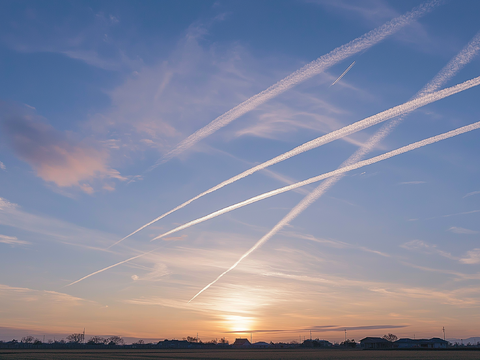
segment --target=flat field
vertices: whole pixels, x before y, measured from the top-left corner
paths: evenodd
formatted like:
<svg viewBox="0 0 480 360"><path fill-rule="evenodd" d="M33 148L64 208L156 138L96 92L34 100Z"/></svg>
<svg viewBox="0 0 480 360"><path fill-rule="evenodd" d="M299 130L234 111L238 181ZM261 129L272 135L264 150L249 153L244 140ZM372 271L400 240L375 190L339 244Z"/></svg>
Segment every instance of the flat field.
<svg viewBox="0 0 480 360"><path fill-rule="evenodd" d="M244 359L273 360L327 359L331 360L358 359L381 359L402 360L407 359L430 360L480 359L480 351L457 351L453 350L423 351L410 350L406 351L374 351L352 350L324 350L302 349L291 349L237 350L233 349L221 350L168 350L138 349L132 350L128 349L112 350L13 350L1 349L0 354L0 359L36 359L40 360L83 359L207 359L224 360Z"/></svg>

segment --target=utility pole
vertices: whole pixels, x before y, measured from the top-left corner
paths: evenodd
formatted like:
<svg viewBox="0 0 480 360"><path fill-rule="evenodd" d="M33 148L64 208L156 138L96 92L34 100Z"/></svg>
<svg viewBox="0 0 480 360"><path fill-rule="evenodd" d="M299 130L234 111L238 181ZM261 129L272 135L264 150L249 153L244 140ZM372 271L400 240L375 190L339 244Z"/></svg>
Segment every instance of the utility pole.
<svg viewBox="0 0 480 360"><path fill-rule="evenodd" d="M345 343L347 339L347 331L345 328Z"/></svg>
<svg viewBox="0 0 480 360"><path fill-rule="evenodd" d="M310 329L310 340L312 340L312 331Z"/></svg>
<svg viewBox="0 0 480 360"><path fill-rule="evenodd" d="M443 327L444 341L446 341L445 332L445 327Z"/></svg>

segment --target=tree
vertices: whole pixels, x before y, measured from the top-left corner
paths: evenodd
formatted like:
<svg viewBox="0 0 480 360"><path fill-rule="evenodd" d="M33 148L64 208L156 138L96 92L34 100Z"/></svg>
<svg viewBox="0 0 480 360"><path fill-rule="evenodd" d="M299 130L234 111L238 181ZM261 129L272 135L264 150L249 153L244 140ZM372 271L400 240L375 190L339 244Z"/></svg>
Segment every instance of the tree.
<svg viewBox="0 0 480 360"><path fill-rule="evenodd" d="M193 337L187 336L187 341L189 342L193 342L197 343L198 341L199 340L195 337Z"/></svg>
<svg viewBox="0 0 480 360"><path fill-rule="evenodd" d="M224 337L222 338L221 338L219 342L220 344L224 344L228 345L229 344L228 339L227 341L225 337Z"/></svg>
<svg viewBox="0 0 480 360"><path fill-rule="evenodd" d="M106 342L109 344L107 345L124 345L124 341L121 337L117 336L113 336L107 339L106 338Z"/></svg>
<svg viewBox="0 0 480 360"><path fill-rule="evenodd" d="M36 339L32 336L25 336L27 337L23 337L21 341L23 343L29 344L34 342L35 340Z"/></svg>
<svg viewBox="0 0 480 360"><path fill-rule="evenodd" d="M35 339L34 343L32 344L37 345L41 345L42 343L43 342L38 339Z"/></svg>
<svg viewBox="0 0 480 360"><path fill-rule="evenodd" d="M356 343L354 339L351 340L347 339L347 340L341 343L340 345L346 347L355 348L357 344Z"/></svg>
<svg viewBox="0 0 480 360"><path fill-rule="evenodd" d="M81 333L73 333L75 334L68 335L66 339L71 343L79 343L83 341L84 339L84 335Z"/></svg>
<svg viewBox="0 0 480 360"><path fill-rule="evenodd" d="M384 335L383 338L384 339L391 342L394 342L399 339L398 338L396 335L389 333L388 335Z"/></svg>
<svg viewBox="0 0 480 360"><path fill-rule="evenodd" d="M97 336L93 336L92 339L91 337L87 343L89 345L100 345L105 343L106 341L103 337Z"/></svg>

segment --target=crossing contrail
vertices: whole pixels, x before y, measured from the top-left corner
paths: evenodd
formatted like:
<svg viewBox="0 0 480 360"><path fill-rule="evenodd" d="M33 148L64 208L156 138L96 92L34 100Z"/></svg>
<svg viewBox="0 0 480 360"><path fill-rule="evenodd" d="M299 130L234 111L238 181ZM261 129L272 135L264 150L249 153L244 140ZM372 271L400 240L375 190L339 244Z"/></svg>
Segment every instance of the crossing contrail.
<svg viewBox="0 0 480 360"><path fill-rule="evenodd" d="M400 148L361 162L331 172L309 180L305 180L301 186L305 185L312 182L321 180L320 177L324 178L328 176L332 176L375 163L412 150L471 131L480 128L480 121L475 123L432 137L423 140ZM319 197L330 185L327 180L319 186L312 192L308 195L287 214L283 219L244 254L228 269L221 274L214 280L197 293L189 302L193 300L215 283L221 278L236 267L241 261L266 242L275 234L296 217ZM286 187L276 190L283 192L288 190L280 191ZM292 187L300 183L291 185ZM272 193L270 196L277 195Z"/></svg>
<svg viewBox="0 0 480 360"><path fill-rule="evenodd" d="M334 85L343 78L350 69L354 66L355 62L354 60L353 63L338 77L330 86L330 87Z"/></svg>
<svg viewBox="0 0 480 360"><path fill-rule="evenodd" d="M332 171L289 185L258 195L243 201L224 208L207 215L177 227L152 239L152 241L159 239L213 218L237 209L268 198L329 178L334 178L347 172L361 168L419 148L455 136L474 130L480 127L480 121L473 124L411 144L369 159L357 162L353 164L344 166Z"/></svg>
<svg viewBox="0 0 480 360"><path fill-rule="evenodd" d="M396 18L350 42L337 48L304 66L265 90L253 96L215 119L207 125L194 133L181 142L154 165L148 170L150 170L167 161L191 147L199 141L215 132L246 113L302 82L324 71L335 64L361 51L365 50L379 42L425 14L442 2L435 0L424 4L417 7L403 15Z"/></svg>
<svg viewBox="0 0 480 360"><path fill-rule="evenodd" d="M144 225L108 247L110 248L159 220L176 211L186 206L196 200L223 187L250 175L258 171L302 153L346 136L398 116L405 113L465 90L480 84L480 77L475 78L445 89L425 95L389 109L322 136L301 145L285 153L247 170L211 188L176 207Z"/></svg>

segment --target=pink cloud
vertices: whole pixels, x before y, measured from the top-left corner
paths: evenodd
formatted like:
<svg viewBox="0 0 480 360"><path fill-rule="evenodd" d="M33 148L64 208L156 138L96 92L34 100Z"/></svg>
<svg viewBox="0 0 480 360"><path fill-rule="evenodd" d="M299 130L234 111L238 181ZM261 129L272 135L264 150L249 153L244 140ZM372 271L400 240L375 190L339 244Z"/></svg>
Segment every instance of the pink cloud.
<svg viewBox="0 0 480 360"><path fill-rule="evenodd" d="M96 179L116 178L122 180L127 180L117 171L108 166L109 153L107 149L98 145L97 143L77 140L72 133L58 131L37 116L18 108L10 108L9 114L2 116L2 124L11 146L18 157L29 164L35 171L37 176L60 187L78 187L86 193L91 194L95 191L90 183Z"/></svg>

